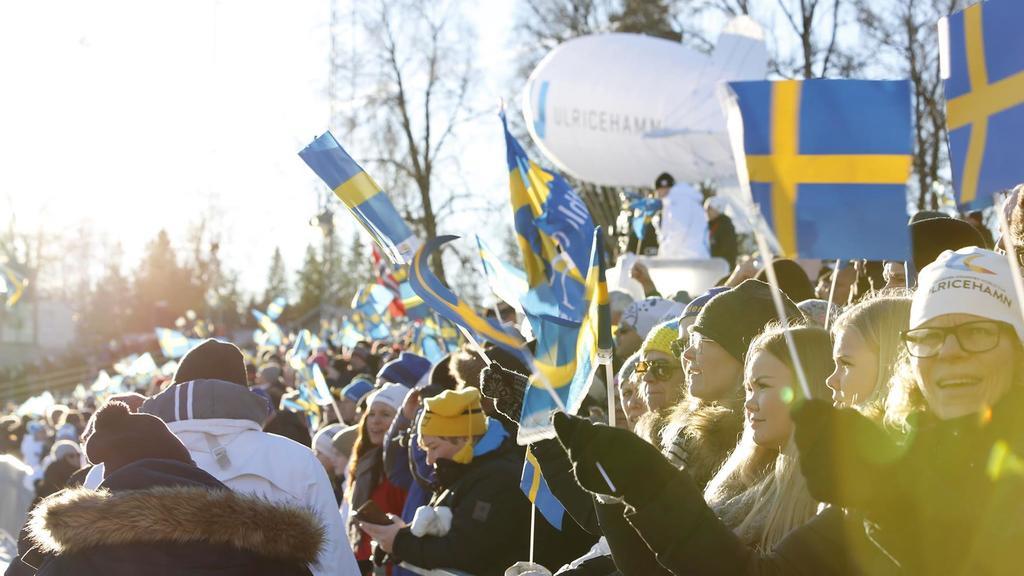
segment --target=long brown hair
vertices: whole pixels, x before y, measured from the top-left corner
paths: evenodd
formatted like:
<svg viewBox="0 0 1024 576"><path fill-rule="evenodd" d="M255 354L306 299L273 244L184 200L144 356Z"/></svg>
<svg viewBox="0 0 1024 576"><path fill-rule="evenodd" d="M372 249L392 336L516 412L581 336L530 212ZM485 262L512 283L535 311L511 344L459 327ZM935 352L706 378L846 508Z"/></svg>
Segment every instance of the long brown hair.
<svg viewBox="0 0 1024 576"><path fill-rule="evenodd" d="M363 413L358 424L357 436L353 446L352 456L347 470L347 474L349 479L348 486L349 494L354 489L357 479L355 475L360 459L376 447L370 440L367 430L370 411L369 407ZM381 455L373 467L371 476L373 486L377 485L382 477L383 473L383 458Z"/></svg>

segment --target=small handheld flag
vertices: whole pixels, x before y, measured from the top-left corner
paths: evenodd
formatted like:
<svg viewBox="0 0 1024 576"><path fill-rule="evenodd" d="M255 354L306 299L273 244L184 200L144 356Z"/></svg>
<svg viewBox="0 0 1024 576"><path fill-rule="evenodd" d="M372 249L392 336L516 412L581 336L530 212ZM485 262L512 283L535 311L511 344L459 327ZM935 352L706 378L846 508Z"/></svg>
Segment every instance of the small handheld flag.
<svg viewBox="0 0 1024 576"><path fill-rule="evenodd" d="M379 186L352 158L338 143L329 131L316 139L299 153L300 158L317 174L346 206L357 220L392 261L398 264L408 263L420 242Z"/></svg>
<svg viewBox="0 0 1024 576"><path fill-rule="evenodd" d="M551 491L542 473L541 468L535 457L527 448L521 480L520 487L529 500L535 504L547 522L556 528L561 530L565 513L565 509Z"/></svg>
<svg viewBox="0 0 1024 576"><path fill-rule="evenodd" d="M476 234L476 240L485 276L492 292L496 296L521 313L523 312L521 301L529 289L525 272L501 261L490 249L480 236Z"/></svg>

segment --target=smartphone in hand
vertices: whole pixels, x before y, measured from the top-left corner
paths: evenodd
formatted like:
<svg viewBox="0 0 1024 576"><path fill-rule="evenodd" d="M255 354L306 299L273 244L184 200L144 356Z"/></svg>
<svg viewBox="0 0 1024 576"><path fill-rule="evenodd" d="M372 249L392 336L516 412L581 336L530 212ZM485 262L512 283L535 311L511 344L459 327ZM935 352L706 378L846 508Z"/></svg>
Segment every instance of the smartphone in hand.
<svg viewBox="0 0 1024 576"><path fill-rule="evenodd" d="M372 499L366 502L355 511L354 518L359 521L377 525L389 525L393 523L386 513L381 510Z"/></svg>

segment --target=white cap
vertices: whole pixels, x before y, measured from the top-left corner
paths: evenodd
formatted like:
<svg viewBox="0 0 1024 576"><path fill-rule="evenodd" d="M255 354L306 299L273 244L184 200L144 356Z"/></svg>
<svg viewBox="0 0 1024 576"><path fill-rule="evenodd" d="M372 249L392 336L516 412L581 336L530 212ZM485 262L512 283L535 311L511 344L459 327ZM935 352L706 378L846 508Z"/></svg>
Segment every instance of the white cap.
<svg viewBox="0 0 1024 576"><path fill-rule="evenodd" d="M379 389L371 393L367 402L367 407L375 403L383 403L390 406L396 410L400 410L410 389L398 383L387 383Z"/></svg>
<svg viewBox="0 0 1024 576"><path fill-rule="evenodd" d="M910 318L910 329L917 328L934 318L948 314L969 314L1009 324L1014 328L1019 339L1024 340L1024 323L1014 289L1011 269L1005 256L977 247L966 247L955 251L945 251L932 263L924 267L919 276L919 285L913 297Z"/></svg>

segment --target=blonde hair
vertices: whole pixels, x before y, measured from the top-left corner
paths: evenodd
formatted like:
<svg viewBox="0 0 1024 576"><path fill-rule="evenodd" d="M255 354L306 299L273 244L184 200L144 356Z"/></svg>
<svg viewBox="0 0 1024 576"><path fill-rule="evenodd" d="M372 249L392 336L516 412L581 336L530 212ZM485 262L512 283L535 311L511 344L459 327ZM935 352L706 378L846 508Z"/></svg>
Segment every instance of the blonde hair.
<svg viewBox="0 0 1024 576"><path fill-rule="evenodd" d="M780 451L754 444L752 428L745 424L741 440L706 488L705 501L746 544L763 553L768 553L790 532L805 523L816 514L819 503L810 495L799 469L799 456L791 437ZM829 398L825 380L834 367L831 361L831 340L828 332L821 328L806 326L798 326L789 328L800 359L800 363L814 398ZM767 352L781 361L795 374L795 364L789 353L785 340L786 330L777 325L771 325L751 343L747 356L748 365L759 351ZM793 385L794 397L805 397L798 385Z"/></svg>
<svg viewBox="0 0 1024 576"><path fill-rule="evenodd" d="M883 410L883 406L889 391L889 386L904 347L899 332L908 329L911 303L911 298L907 292L895 293L890 291L872 296L847 309L839 315L831 328L833 337L837 340L840 333L851 328L856 329L869 348L877 355L878 361L875 383L872 393L855 407L865 413L879 415Z"/></svg>

